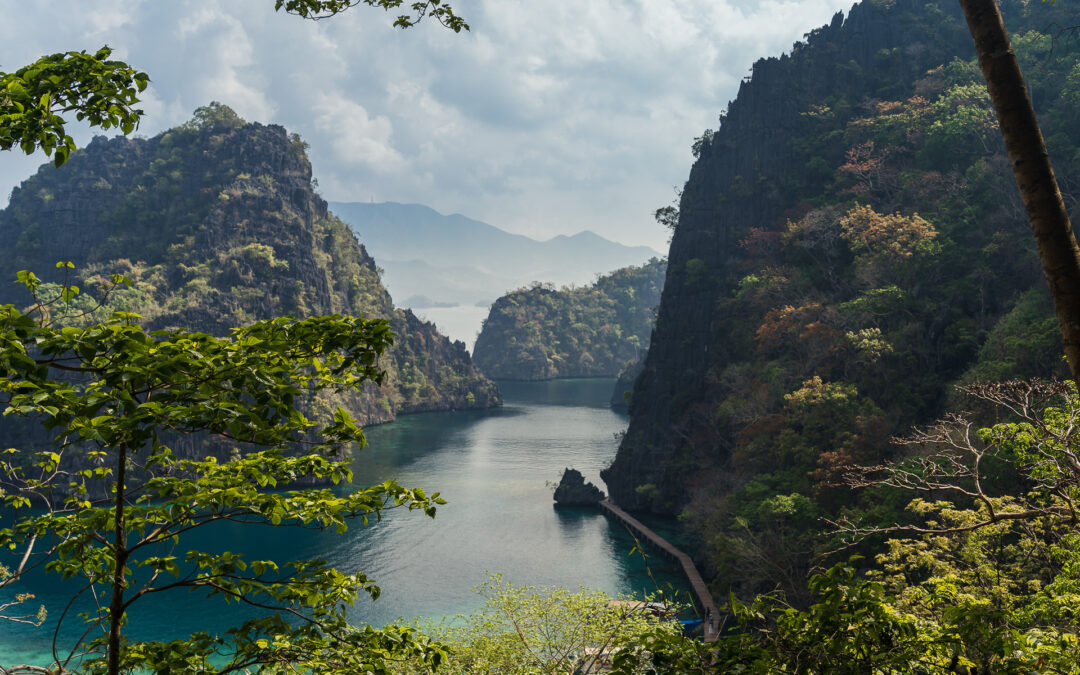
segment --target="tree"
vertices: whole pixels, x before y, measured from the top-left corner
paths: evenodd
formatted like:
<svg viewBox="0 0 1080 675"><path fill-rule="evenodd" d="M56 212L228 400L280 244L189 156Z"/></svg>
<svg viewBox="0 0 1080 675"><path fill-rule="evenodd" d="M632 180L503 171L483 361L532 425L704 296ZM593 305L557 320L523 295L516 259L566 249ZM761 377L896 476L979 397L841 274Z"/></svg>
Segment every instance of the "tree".
<svg viewBox="0 0 1080 675"><path fill-rule="evenodd" d="M275 0L275 10L279 11L283 8L289 13L315 20L330 17L360 4L384 9L386 11L396 10L404 4L404 0ZM426 17L430 16L446 27L456 32L469 29L468 24L459 16L454 13L450 5L441 0L424 0L410 4L411 14L400 14L395 18L394 25L401 28L411 27Z"/></svg>
<svg viewBox="0 0 1080 675"><path fill-rule="evenodd" d="M349 520L378 517L385 508L421 509L432 517L441 498L389 482L342 495L325 488L276 491L299 480L340 483L351 478L341 450L363 442L363 434L342 408L329 420L310 421L295 406L327 390L350 388L383 378L375 362L392 339L386 322L339 316L257 322L222 338L184 331L146 333L134 314L119 312L84 325L55 325L52 309L70 304L80 289L65 283L56 296L40 299L38 278L24 271L18 278L38 299L30 312L0 305L0 402L5 414L32 417L55 434L55 448L32 455L17 449L3 451L0 501L21 516L0 532L0 544L20 553L15 568L0 566L0 588L17 582L28 569L40 565L65 577L81 577L95 598L99 585L110 602L88 615L89 628L67 654L47 672L65 672L72 664L93 672L203 670L212 657L225 662L222 673L258 665L288 669L301 661L310 672L385 672L388 659L401 655L435 666L443 652L405 629L359 630L346 623L344 611L362 588L376 598L379 590L363 573L343 574L318 561L246 561L231 552L187 551L181 561L176 554L183 534L217 521L345 529ZM72 52L48 55L13 73L0 73L0 150L44 151L60 167L75 147L64 114L98 127L132 133L144 113L135 106L150 77L115 59L107 46L94 53ZM122 635L127 610L135 601L180 588L203 588L213 595L274 611L232 630L231 641L202 634L173 642L126 643ZM227 462L175 458L168 444L180 435L219 438L262 449ZM275 0L275 9L310 19L326 18L360 4L396 11L403 0ZM457 33L470 27L441 0L414 3L393 24L406 29L429 15ZM30 599L20 594L0 612ZM131 281L114 275L112 286Z"/></svg>
<svg viewBox="0 0 1080 675"><path fill-rule="evenodd" d="M1073 526L1077 521L1080 492L1080 452L1076 445L1076 435L1080 422L1080 404L1074 384L1057 381L1038 382L1013 381L1002 383L974 385L957 388L983 404L998 408L1008 415L1010 421L979 429L966 415L952 413L928 429L919 430L899 442L913 448L913 456L903 462L869 467L852 467L847 482L855 488L888 486L932 497L950 496L974 502L981 517L957 527L905 525L867 530L851 527L843 528L855 535L885 532L909 532L923 534L947 534L957 531L972 531L1004 521L1045 518Z"/></svg>
<svg viewBox="0 0 1080 675"><path fill-rule="evenodd" d="M1042 267L1049 286L1073 379L1080 385L1080 252L1023 76L995 0L960 0L975 46L980 67L987 85L1037 246Z"/></svg>
<svg viewBox="0 0 1080 675"><path fill-rule="evenodd" d="M1007 414L1007 420L981 429L963 415L954 414L899 441L910 449L908 458L892 464L850 470L848 485L878 491L897 490L914 496L908 506L907 522L883 526L870 517L865 525L841 518L836 533L851 544L872 536L890 535L870 574L884 585L892 611L913 617L939 645L950 645L954 663L964 667L960 672L1080 672L1075 655L1080 646L1080 626L1074 608L1080 573L1076 503L1080 496L1080 461L1074 441L1080 418L1080 402L1073 382L1009 382L960 388L984 407L992 406Z"/></svg>
<svg viewBox="0 0 1080 675"><path fill-rule="evenodd" d="M76 119L104 129L116 127L126 134L135 130L144 111L135 107L138 93L144 90L150 80L147 74L137 71L121 61L109 60L111 48L103 47L92 55L85 52L71 52L48 55L12 73L0 73L0 151L17 147L29 155L40 149L53 158L56 166L63 164L75 147L74 139L66 132L64 114L75 113Z"/></svg>
<svg viewBox="0 0 1080 675"><path fill-rule="evenodd" d="M938 234L934 226L918 215L906 216L896 213L889 215L879 214L868 206L857 205L839 220L841 237L855 256L854 262L856 279L872 287L878 287L888 280L902 280L907 288L913 285L911 277L918 279L918 268L912 269L915 257L928 257L935 252L934 240Z"/></svg>
<svg viewBox="0 0 1080 675"><path fill-rule="evenodd" d="M399 507L434 514L441 497L388 482L373 487L338 491L325 487L295 488L296 481L348 484L347 447L363 444L363 434L346 411L338 408L329 419L309 420L300 404L330 390L355 388L383 378L376 361L392 340L386 321L339 316L261 321L219 338L183 330L145 332L134 314L118 312L103 321L58 325L53 319L80 291L66 283L54 296L40 297L41 285L32 273L18 275L36 299L26 313L10 305L0 306L0 399L5 415L32 419L48 430L55 444L44 452L4 449L0 484L2 504L17 514L13 524L0 530L0 547L14 551L18 562L0 585L9 585L34 566L81 583L83 592L108 601L88 611L86 633L64 651L56 644L50 672L202 671L233 672L256 666L287 668L301 662L309 672L383 672L394 658L413 658L433 666L440 662L442 650L406 629L357 629L346 622L345 610L362 590L377 598L379 590L364 573L343 574L320 560L247 560L233 552L183 549L187 534L216 522L345 530L350 521L378 518L384 509ZM184 589L199 589L224 600L244 603L264 611L222 637L199 634L170 642L125 640L125 617L131 605ZM254 450L227 461L178 458L169 447L179 438L193 435L206 442L216 438ZM130 283L117 275L110 286Z"/></svg>
<svg viewBox="0 0 1080 675"><path fill-rule="evenodd" d="M618 653L635 651L644 635L670 639L680 634L678 624L659 615L663 613L658 605L640 601L614 600L605 593L585 590L574 592L560 588L515 587L498 575L493 575L476 590L487 599L484 605L477 613L448 622L422 625L423 631L434 636L447 649L447 660L440 672L453 674L486 673L515 674L597 672Z"/></svg>
<svg viewBox="0 0 1080 675"><path fill-rule="evenodd" d="M658 208L653 212L653 216L657 223L666 228L669 232L669 244L677 228L679 220L679 201L682 195L682 190L675 188L675 198L672 204Z"/></svg>

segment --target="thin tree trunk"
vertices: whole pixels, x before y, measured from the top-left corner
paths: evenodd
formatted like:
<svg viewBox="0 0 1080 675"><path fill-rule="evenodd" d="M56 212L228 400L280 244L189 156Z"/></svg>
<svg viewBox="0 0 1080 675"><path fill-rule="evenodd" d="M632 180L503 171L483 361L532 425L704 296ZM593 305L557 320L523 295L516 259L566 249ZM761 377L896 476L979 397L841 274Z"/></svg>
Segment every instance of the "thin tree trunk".
<svg viewBox="0 0 1080 675"><path fill-rule="evenodd" d="M1080 253L1026 85L995 0L959 0L973 38L981 70L997 115L1014 173L1036 241L1040 259L1050 290L1072 376L1080 387Z"/></svg>
<svg viewBox="0 0 1080 675"><path fill-rule="evenodd" d="M118 449L114 527L114 561L115 567L113 575L112 592L109 615L108 666L108 675L120 675L119 663L121 630L124 611L124 570L127 558L125 515L124 510L125 502L126 444L121 444Z"/></svg>

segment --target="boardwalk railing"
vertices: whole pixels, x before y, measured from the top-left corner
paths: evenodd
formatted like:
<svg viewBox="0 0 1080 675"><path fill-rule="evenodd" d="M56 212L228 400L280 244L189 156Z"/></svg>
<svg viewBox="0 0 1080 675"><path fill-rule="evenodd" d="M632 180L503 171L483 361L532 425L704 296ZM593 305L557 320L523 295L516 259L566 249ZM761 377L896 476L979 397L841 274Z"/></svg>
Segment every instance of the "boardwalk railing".
<svg viewBox="0 0 1080 675"><path fill-rule="evenodd" d="M704 620L704 634L706 642L714 642L717 638L717 609L710 593L699 572L689 556L681 551L650 529L617 506L605 499L599 505L603 511L628 527L640 537L662 551L670 557L680 563L691 588L694 598L702 612L702 617L709 617Z"/></svg>

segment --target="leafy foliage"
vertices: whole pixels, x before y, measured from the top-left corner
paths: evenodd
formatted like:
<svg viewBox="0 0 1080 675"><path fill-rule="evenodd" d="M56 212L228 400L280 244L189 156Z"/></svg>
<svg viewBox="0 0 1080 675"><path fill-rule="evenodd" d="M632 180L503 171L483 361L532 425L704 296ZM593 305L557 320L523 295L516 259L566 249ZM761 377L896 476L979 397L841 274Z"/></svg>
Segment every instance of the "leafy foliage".
<svg viewBox="0 0 1080 675"><path fill-rule="evenodd" d="M514 587L499 575L493 575L477 589L487 600L478 612L439 623L425 623L420 628L446 648L447 658L439 673L503 673L508 674L596 672L619 652L636 650L639 640L648 635L670 638L679 633L678 625L657 615L647 602L613 599L604 593L584 590L573 592L560 588Z"/></svg>
<svg viewBox="0 0 1080 675"><path fill-rule="evenodd" d="M181 546L189 532L217 522L344 530L353 519L366 523L387 508L402 507L433 515L442 498L392 483L340 492L326 488L290 489L297 479L347 485L352 475L341 457L344 446L363 443L363 434L346 410L338 408L328 422L311 421L296 406L306 393L356 388L384 377L376 362L392 340L387 322L342 316L267 320L234 330L224 338L182 330L148 332L126 311L83 326L56 325L50 306L71 300L80 290L66 285L59 297L43 298L38 277L26 272L20 277L38 301L27 313L9 305L0 306L0 394L5 414L31 418L50 431L55 446L42 452L11 448L3 452L2 503L20 516L0 533L0 545L17 553L21 562L0 584L13 585L27 569L40 566L61 577L81 579L84 593L110 599L83 617L88 629L76 643L57 650L56 669L92 672L205 670L213 660L219 672L301 663L312 672L385 671L387 659L413 657L435 665L443 652L406 630L359 630L346 623L345 610L362 590L377 598L379 589L361 572L344 575L319 560L248 560L226 550L204 551ZM125 614L133 603L183 589L200 589L225 601L240 601L264 611L225 636L197 635L171 642L129 642L124 639ZM177 458L170 446L178 437L213 434L258 450L230 460ZM57 626L73 619L65 612L55 619ZM115 285L131 282L117 275Z"/></svg>
<svg viewBox="0 0 1080 675"><path fill-rule="evenodd" d="M28 155L39 149L52 156L57 167L63 164L75 148L75 142L66 130L63 114L74 112L76 119L104 129L116 127L126 134L135 129L143 112L134 106L139 102L137 96L148 84L149 76L132 68L123 62L109 59L111 48L103 47L93 54L82 51L48 55L12 73L0 73L0 151L17 147Z"/></svg>
<svg viewBox="0 0 1080 675"><path fill-rule="evenodd" d="M279 11L284 8L286 12L308 19L316 20L330 17L360 4L383 9L386 11L397 10L404 4L404 0L275 0L275 10ZM394 27L410 28L427 16L431 16L444 26L456 32L469 29L468 24L459 16L454 13L451 7L442 0L428 0L421 2L413 2L409 7L413 14L401 14L395 18Z"/></svg>
<svg viewBox="0 0 1080 675"><path fill-rule="evenodd" d="M624 268L600 277L592 286L557 290L538 284L514 291L500 298L493 304L476 344L474 358L478 368L490 377L508 379L549 379L561 377L615 376L642 355L648 346L652 329L653 311L660 299L667 263L654 259L641 266Z"/></svg>

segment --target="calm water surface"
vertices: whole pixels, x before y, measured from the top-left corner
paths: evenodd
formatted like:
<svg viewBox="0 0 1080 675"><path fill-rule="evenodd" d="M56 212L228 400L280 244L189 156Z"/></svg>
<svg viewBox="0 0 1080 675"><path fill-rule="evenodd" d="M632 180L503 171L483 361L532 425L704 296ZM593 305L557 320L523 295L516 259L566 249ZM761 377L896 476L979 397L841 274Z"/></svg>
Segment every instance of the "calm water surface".
<svg viewBox="0 0 1080 675"><path fill-rule="evenodd" d="M599 485L599 470L611 462L617 445L614 435L626 427L626 418L607 407L613 381L600 379L528 383L500 382L507 403L499 410L414 415L367 431L369 445L354 461L355 482L365 486L393 478L403 485L441 492L448 502L433 520L417 512L392 511L379 523L351 528L346 534L254 527L220 527L204 534L195 545L241 551L249 558L288 558L321 557L345 571L364 570L383 590L377 602L363 596L351 612L354 622L380 626L400 618L433 617L471 612L483 602L472 589L486 579L486 572L499 572L516 585L586 586L616 594L640 594L653 588L640 555L628 555L634 543L624 529L593 510L554 510L548 481L557 482L564 467L573 466ZM183 592L160 596L153 609L136 607L131 614L131 634L143 638L172 639L198 630L219 631L239 623L249 610ZM49 623L39 628L0 624L0 664L40 661L49 648L52 630ZM34 593L56 618L73 587L44 576L29 579L19 590ZM675 568L656 555L648 563L659 582L685 587Z"/></svg>

